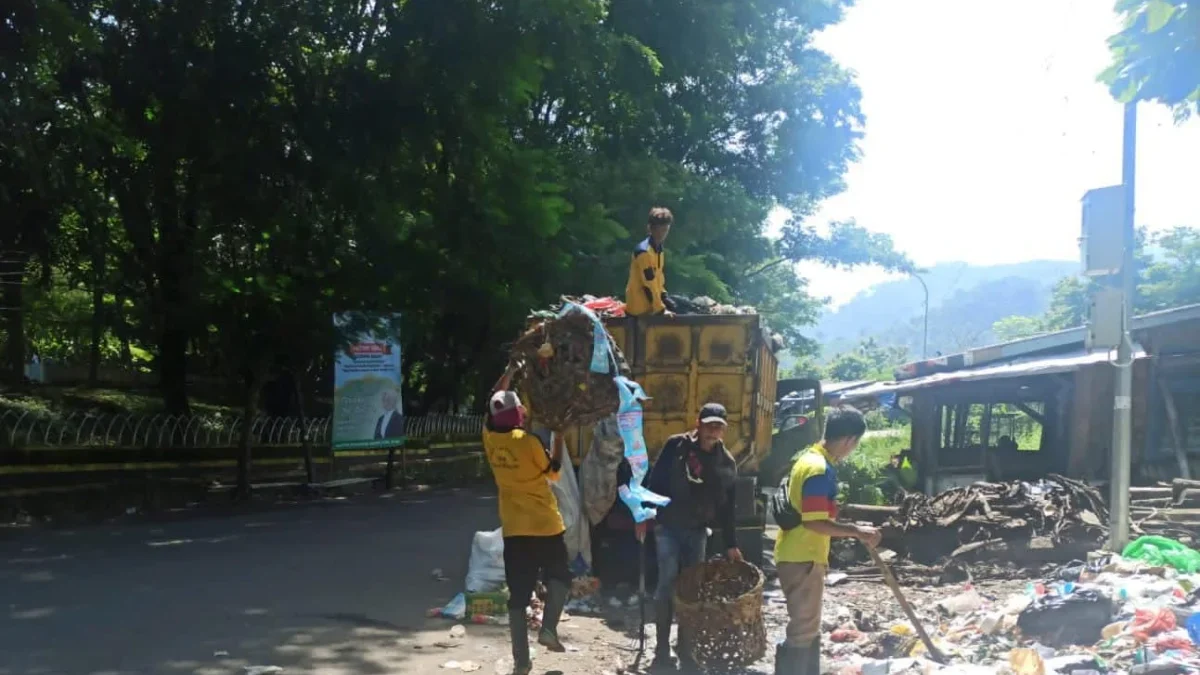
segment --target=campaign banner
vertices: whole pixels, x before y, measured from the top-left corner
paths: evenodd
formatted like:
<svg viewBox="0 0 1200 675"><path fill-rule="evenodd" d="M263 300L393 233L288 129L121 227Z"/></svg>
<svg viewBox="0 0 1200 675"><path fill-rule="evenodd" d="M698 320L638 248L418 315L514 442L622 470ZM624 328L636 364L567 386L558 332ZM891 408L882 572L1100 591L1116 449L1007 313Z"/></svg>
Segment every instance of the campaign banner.
<svg viewBox="0 0 1200 675"><path fill-rule="evenodd" d="M358 313L340 313L333 316L334 325L341 338L334 359L334 410L332 445L334 450L385 448L401 445L406 437L401 395L402 373L401 369L400 314L374 315Z"/></svg>

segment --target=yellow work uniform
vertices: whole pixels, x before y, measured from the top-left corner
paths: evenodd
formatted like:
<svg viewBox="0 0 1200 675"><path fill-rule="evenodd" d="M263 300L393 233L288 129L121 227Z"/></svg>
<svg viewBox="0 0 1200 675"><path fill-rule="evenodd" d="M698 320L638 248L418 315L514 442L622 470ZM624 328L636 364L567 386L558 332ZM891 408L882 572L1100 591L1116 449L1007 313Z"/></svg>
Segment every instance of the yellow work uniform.
<svg viewBox="0 0 1200 675"><path fill-rule="evenodd" d="M837 509L838 483L833 461L822 446L818 444L809 448L799 455L794 464L789 477L789 501L800 514L802 523L837 519ZM828 564L831 538L802 526L781 532L775 545L775 559L777 564L782 562Z"/></svg>
<svg viewBox="0 0 1200 675"><path fill-rule="evenodd" d="M550 457L541 441L536 435L519 428L508 431L496 431L485 429L483 433L483 444L499 493L499 514L504 537L531 536L555 536L563 533L566 528L549 481L558 479L559 471L552 464Z"/></svg>
<svg viewBox="0 0 1200 675"><path fill-rule="evenodd" d="M625 295L626 315L633 316L652 314L662 314L666 309L666 288L664 272L664 252L662 247L655 244L652 237L648 237L637 245L633 253Z"/></svg>

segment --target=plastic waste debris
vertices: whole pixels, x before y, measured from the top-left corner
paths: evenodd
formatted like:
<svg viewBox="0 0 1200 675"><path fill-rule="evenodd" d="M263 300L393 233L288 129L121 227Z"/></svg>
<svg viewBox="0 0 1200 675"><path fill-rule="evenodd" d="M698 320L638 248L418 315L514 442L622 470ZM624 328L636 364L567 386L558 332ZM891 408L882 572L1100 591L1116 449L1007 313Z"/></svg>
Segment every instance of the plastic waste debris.
<svg viewBox="0 0 1200 675"><path fill-rule="evenodd" d="M1200 553L1175 540L1160 536L1147 535L1141 537L1127 545L1122 552L1122 558L1142 561L1154 565L1168 565L1182 572L1193 573L1200 571Z"/></svg>
<svg viewBox="0 0 1200 675"><path fill-rule="evenodd" d="M1009 657L1009 666L1016 675L1046 675L1046 667L1043 658L1036 650L1028 648L1019 648L1011 651Z"/></svg>
<svg viewBox="0 0 1200 675"><path fill-rule="evenodd" d="M1072 645L1093 644L1099 640L1105 627L1113 621L1113 604L1110 598L1099 592L1091 589L1084 589L1067 596L1048 595L1038 599L1019 615L1018 626L1024 635L1043 641L1051 645Z"/></svg>
<svg viewBox="0 0 1200 675"><path fill-rule="evenodd" d="M942 600L938 602L938 606L951 615L961 615L970 613L978 610L984 605L984 599L977 591L971 589L957 595Z"/></svg>

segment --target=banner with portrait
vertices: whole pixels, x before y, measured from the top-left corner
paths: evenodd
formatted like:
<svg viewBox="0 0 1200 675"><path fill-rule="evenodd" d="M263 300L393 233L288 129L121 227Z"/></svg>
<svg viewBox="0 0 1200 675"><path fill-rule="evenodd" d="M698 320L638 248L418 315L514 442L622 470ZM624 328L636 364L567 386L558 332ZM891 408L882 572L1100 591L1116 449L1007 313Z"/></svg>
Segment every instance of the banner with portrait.
<svg viewBox="0 0 1200 675"><path fill-rule="evenodd" d="M332 445L334 450L386 448L402 445L406 436L401 395L402 376L399 314L375 315L349 312L333 315L334 326L339 337L339 345L334 357L334 403Z"/></svg>

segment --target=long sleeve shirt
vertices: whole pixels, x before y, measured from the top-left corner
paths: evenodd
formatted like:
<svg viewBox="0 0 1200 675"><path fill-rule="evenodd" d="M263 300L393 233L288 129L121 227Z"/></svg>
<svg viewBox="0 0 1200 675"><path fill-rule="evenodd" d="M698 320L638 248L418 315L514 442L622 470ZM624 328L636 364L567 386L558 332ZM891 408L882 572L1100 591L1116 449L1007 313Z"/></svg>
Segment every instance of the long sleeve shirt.
<svg viewBox="0 0 1200 675"><path fill-rule="evenodd" d="M701 449L693 432L672 436L665 444L651 471L648 486L651 491L671 498L671 503L659 509L656 521L663 526L684 529L696 529L713 526L720 531L726 547L736 547L735 506L736 463L722 444L718 444L709 451Z"/></svg>

